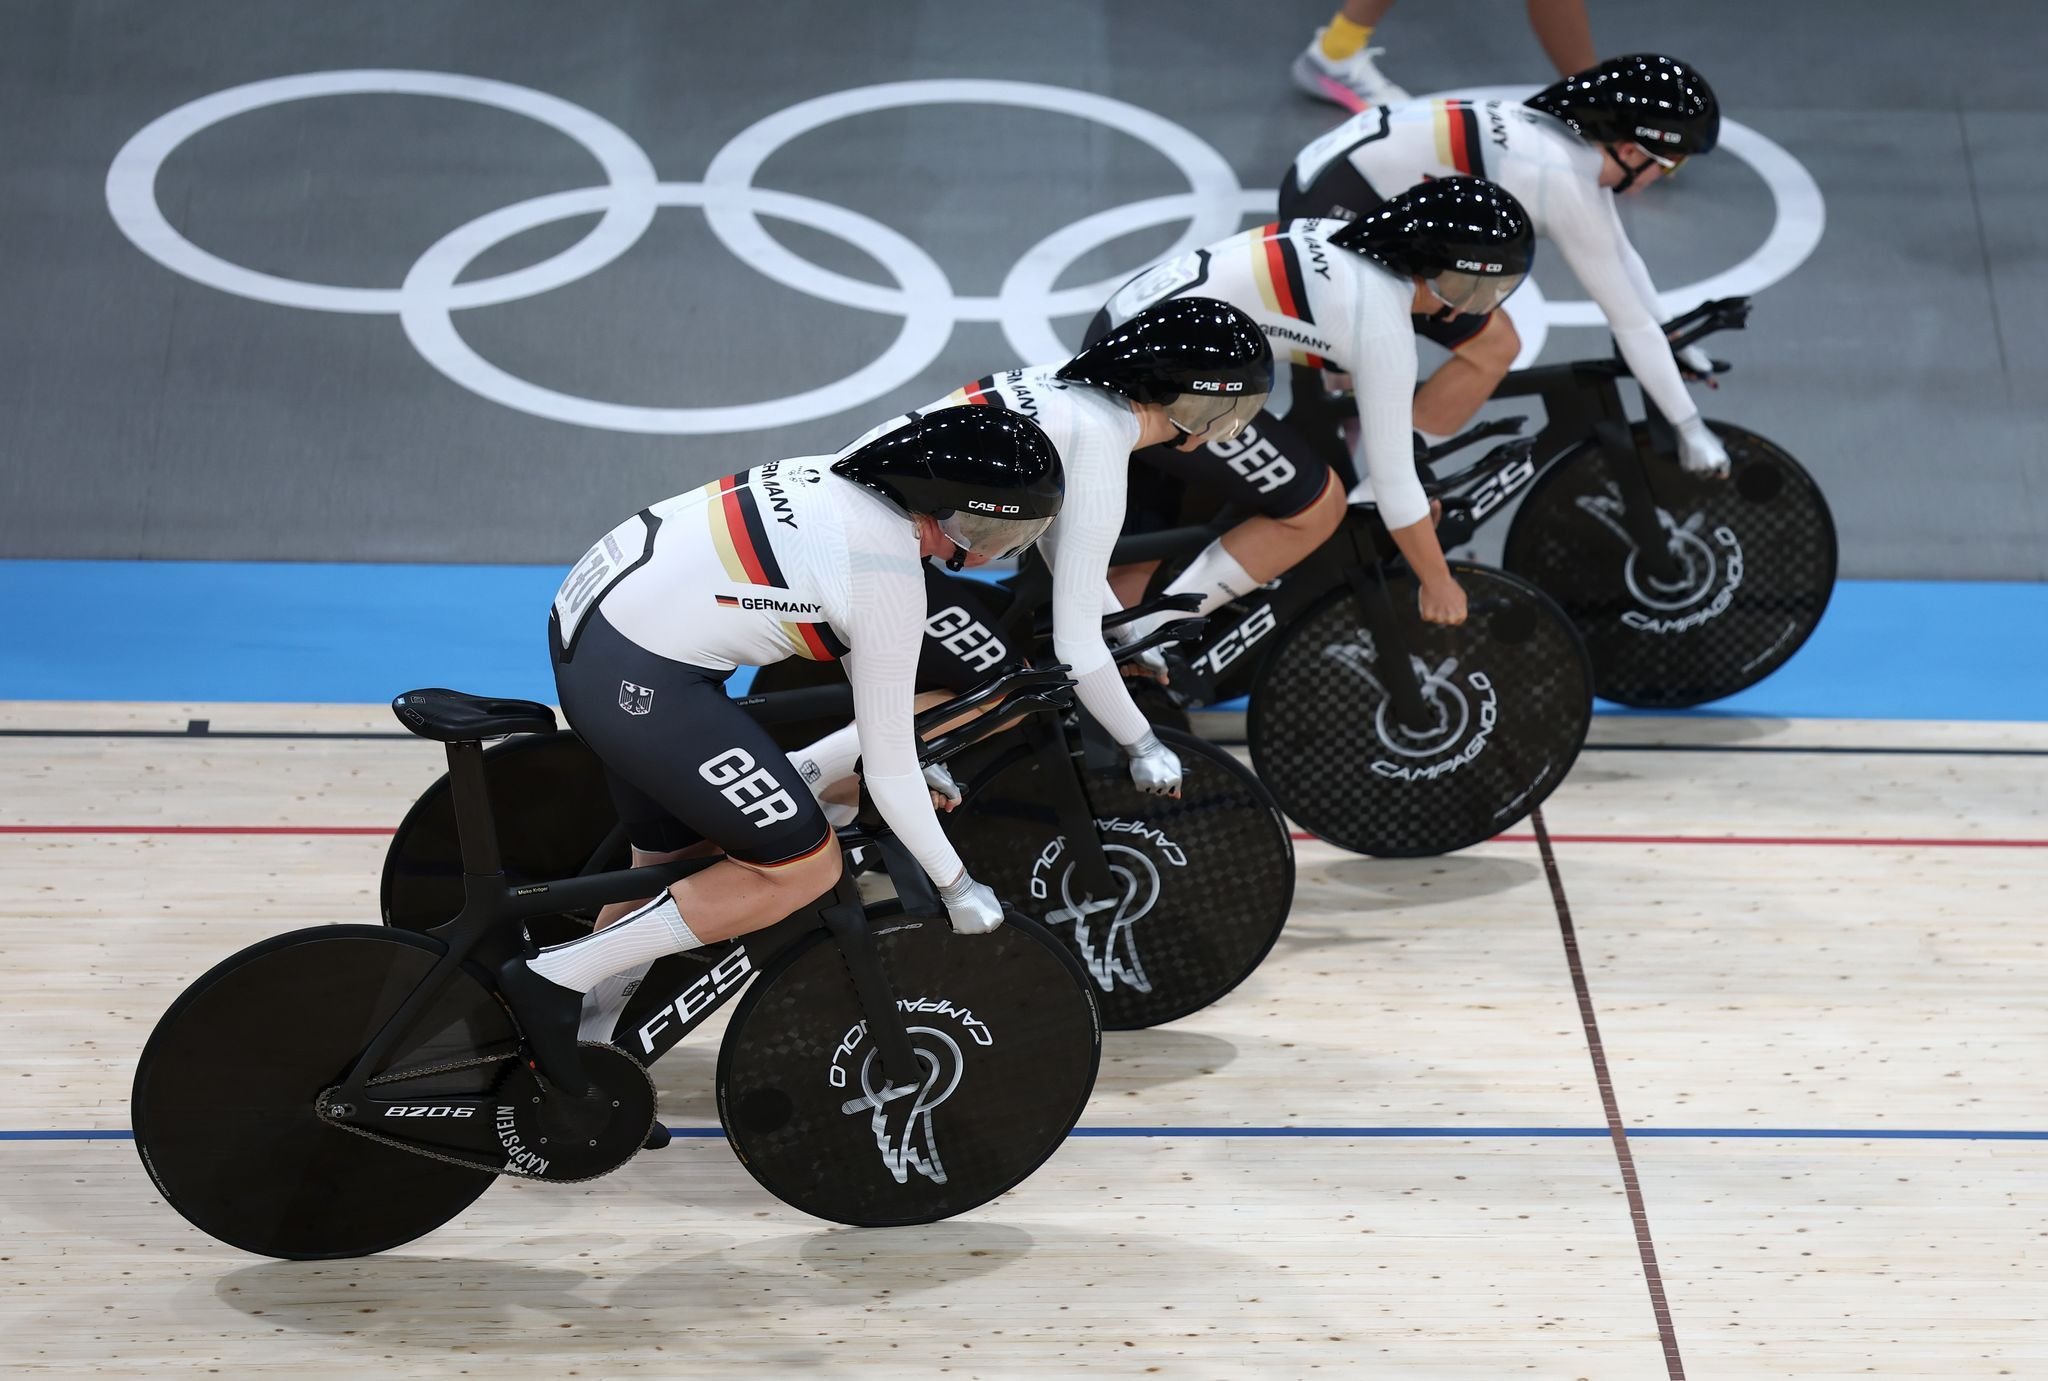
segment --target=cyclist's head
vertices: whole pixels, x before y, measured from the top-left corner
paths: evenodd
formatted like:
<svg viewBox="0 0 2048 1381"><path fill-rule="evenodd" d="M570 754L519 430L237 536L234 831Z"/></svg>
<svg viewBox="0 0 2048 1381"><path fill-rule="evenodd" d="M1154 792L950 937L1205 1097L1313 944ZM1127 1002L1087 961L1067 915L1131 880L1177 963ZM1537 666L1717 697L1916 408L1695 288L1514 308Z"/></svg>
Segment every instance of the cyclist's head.
<svg viewBox="0 0 2048 1381"><path fill-rule="evenodd" d="M929 515L955 548L950 569L1020 553L1044 533L1060 510L1064 489L1061 461L1051 442L1037 425L1019 413L985 406L961 406L915 415L833 462L832 471L879 494L906 513Z"/></svg>
<svg viewBox="0 0 2048 1381"><path fill-rule="evenodd" d="M1162 405L1169 421L1190 443L1228 440L1263 408L1272 386L1274 366L1270 345L1253 319L1232 305L1207 297L1175 297L1142 311L1081 352L1058 371L1059 379L1107 388L1138 403Z"/></svg>
<svg viewBox="0 0 2048 1381"><path fill-rule="evenodd" d="M1525 102L1528 106L1567 122L1584 139L1614 151L1618 146L1634 144L1667 174L1692 155L1710 152L1718 143L1720 115L1714 92L1695 69L1675 59L1657 54L1635 54L1611 59L1547 87ZM1634 170L1619 185L1623 191L1635 180Z"/></svg>
<svg viewBox="0 0 2048 1381"><path fill-rule="evenodd" d="M1367 256L1394 273L1424 281L1445 307L1460 313L1483 314L1497 307L1529 273L1536 245L1533 227L1521 204L1500 186L1476 177L1449 177L1420 183L1351 222L1331 236L1331 243Z"/></svg>

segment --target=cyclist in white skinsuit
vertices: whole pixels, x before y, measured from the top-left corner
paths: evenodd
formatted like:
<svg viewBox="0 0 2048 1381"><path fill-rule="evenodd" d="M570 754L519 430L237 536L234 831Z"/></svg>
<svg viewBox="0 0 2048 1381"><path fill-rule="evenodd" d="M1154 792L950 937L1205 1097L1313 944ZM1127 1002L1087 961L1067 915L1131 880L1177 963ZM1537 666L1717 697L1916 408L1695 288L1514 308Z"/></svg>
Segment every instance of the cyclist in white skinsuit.
<svg viewBox="0 0 2048 1381"><path fill-rule="evenodd" d="M1673 59L1616 59L1551 88L1527 104L1511 101L1434 100L1368 109L1304 148L1281 185L1281 215L1354 217L1373 209L1383 197L1429 179L1461 175L1482 176L1511 192L1526 210L1539 235L1552 242L1607 319L1619 351L1645 392L1678 432L1682 464L1694 473L1726 473L1727 451L1702 420L1660 324L1663 316L1654 284L1616 214L1616 190L1647 186L1691 153L1713 147L1719 114L1704 83ZM1679 121L1666 112L1622 112L1623 124L1602 123L1584 106L1595 94L1613 98L1624 81L1650 91L1682 84L1709 115L1692 114ZM1696 376L1711 375L1712 362L1694 346L1681 361ZM1590 134L1534 105L1553 95L1559 109L1575 115ZM1488 323L1460 317L1452 332L1467 340ZM1590 79L1612 70L1605 85ZM1502 315L1494 329L1513 329Z"/></svg>
<svg viewBox="0 0 2048 1381"><path fill-rule="evenodd" d="M1010 371L982 378L942 398L921 413L966 406L1018 412L1038 424L1060 454L1067 492L1059 515L1041 539L1053 577L1054 656L1069 667L1083 705L1128 752L1133 782L1152 794L1178 794L1182 767L1133 701L1102 633L1102 615L1119 607L1105 584L1111 552L1123 526L1128 466L1133 451L1145 447L1176 469L1231 472L1205 445L1230 440L1261 407L1271 387L1274 355L1251 318L1220 302L1192 296L1161 305L1128 324L1124 331L1062 365ZM1251 520L1242 529L1251 546L1234 530L1197 558L1172 592L1195 591L1209 608L1245 593L1293 563L1294 555L1266 561L1272 534ZM926 681L958 689L985 674L990 664L947 649L951 623L935 631L926 648ZM855 737L844 729L791 756L814 766L826 786L852 772ZM1331 490L1326 524L1306 537L1308 549L1323 540L1342 514L1341 499ZM1301 511L1325 495L1320 482L1291 507Z"/></svg>
<svg viewBox="0 0 2048 1381"><path fill-rule="evenodd" d="M1420 583L1420 611L1431 622L1456 624L1466 617L1464 594L1451 575L1430 520L1430 505L1415 471L1410 421L1417 365L1412 312L1490 311L1527 275L1534 245L1527 217L1504 190L1478 179L1456 177L1409 189L1358 220L1306 220L1264 225L1153 267L1119 288L1088 328L1091 343L1163 299L1192 295L1217 298L1249 314L1266 334L1277 356L1314 369L1341 370L1352 374L1361 426L1359 447L1369 481L1353 497L1370 498ZM1257 445L1211 447L1231 459L1302 469L1324 466L1319 448L1292 434L1282 421L1263 411L1245 432Z"/></svg>
<svg viewBox="0 0 2048 1381"><path fill-rule="evenodd" d="M837 844L807 786L767 732L724 694L723 682L738 665L771 663L792 656L844 660L860 725L869 793L891 827L937 886L957 930L980 934L1002 923L1000 902L969 875L938 824L919 764L912 714L913 679L924 631L923 558L942 555L957 566L1018 552L1041 534L1061 507L1060 461L1042 432L1020 415L959 411L919 420L840 454L773 463L658 503L606 533L565 579L550 613L550 645L564 718L600 759L639 865L709 842L725 856L636 909L609 907L592 935L507 962L499 977L548 1079L573 1094L585 1087L574 1048L585 996L606 980L672 954L770 926L829 889L841 875Z"/></svg>

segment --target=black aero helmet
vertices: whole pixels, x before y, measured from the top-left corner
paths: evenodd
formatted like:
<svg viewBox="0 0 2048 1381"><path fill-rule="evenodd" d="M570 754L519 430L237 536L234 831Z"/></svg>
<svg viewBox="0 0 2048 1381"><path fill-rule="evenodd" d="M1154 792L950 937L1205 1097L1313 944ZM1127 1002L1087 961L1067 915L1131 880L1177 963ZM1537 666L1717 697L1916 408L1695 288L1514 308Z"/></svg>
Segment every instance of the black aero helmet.
<svg viewBox="0 0 2048 1381"><path fill-rule="evenodd" d="M1264 405L1272 387L1274 364L1271 346L1253 318L1227 303L1211 298L1189 296L1172 298L1141 311L1078 354L1057 372L1058 379L1106 388L1139 403L1164 405L1169 420L1182 433L1216 441L1232 438Z"/></svg>
<svg viewBox="0 0 2048 1381"><path fill-rule="evenodd" d="M1425 279L1436 296L1459 313L1482 314L1497 307L1527 275L1533 262L1536 235L1528 216L1514 196L1492 182L1470 177L1450 177L1425 181L1388 200L1330 236L1331 243L1369 257L1397 275Z"/></svg>
<svg viewBox="0 0 2048 1381"><path fill-rule="evenodd" d="M1608 60L1547 87L1524 104L1569 123L1584 138L1599 145L1636 142L1668 166L1684 157L1711 151L1718 142L1720 115L1714 92L1694 68L1676 59L1656 54L1634 54Z"/></svg>
<svg viewBox="0 0 2048 1381"><path fill-rule="evenodd" d="M959 550L948 564L957 571L969 552L994 558L1019 553L1043 534L1061 509L1065 483L1058 453L1043 431L1023 414L989 407L961 406L908 416L908 420L859 446L831 464L832 472L870 489L907 513L931 515Z"/></svg>

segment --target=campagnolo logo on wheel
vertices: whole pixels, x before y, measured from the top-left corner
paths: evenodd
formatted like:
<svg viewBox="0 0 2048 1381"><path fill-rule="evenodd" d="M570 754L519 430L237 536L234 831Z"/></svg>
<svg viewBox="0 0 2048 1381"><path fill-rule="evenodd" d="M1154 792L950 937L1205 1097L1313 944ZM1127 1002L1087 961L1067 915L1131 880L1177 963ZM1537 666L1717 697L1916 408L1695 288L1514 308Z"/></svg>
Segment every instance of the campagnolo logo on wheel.
<svg viewBox="0 0 2048 1381"><path fill-rule="evenodd" d="M1455 773L1485 752L1497 721L1499 695L1485 671L1462 670L1456 657L1447 657L1434 664L1411 654L1410 661L1428 718L1420 724L1404 723L1377 672L1377 651L1370 631L1359 629L1353 642L1326 645L1323 655L1369 683L1375 691L1375 733L1389 756L1374 759L1369 768L1377 777L1402 781L1432 780Z"/></svg>
<svg viewBox="0 0 2048 1381"><path fill-rule="evenodd" d="M904 1184L913 1170L937 1185L948 1182L932 1117L959 1087L965 1068L964 1048L994 1046L993 1033L969 1011L943 998L903 998L896 1004L903 1014L946 1022L951 1031L932 1024L909 1025L906 1031L924 1072L922 1082L915 1087L900 1087L883 1080L879 1052L863 1019L848 1030L833 1053L826 1078L833 1089L858 1093L842 1102L841 1112L852 1117L866 1113L884 1167L898 1184Z"/></svg>
<svg viewBox="0 0 2048 1381"><path fill-rule="evenodd" d="M1617 485L1609 483L1604 494L1578 496L1573 503L1612 531L1627 549L1623 572L1626 589L1642 608L1623 611L1620 622L1636 631L1658 635L1680 634L1715 620L1729 608L1744 579L1744 552L1737 534L1724 523L1707 530L1705 514L1693 513L1682 524L1661 507L1656 512L1669 548L1681 566L1666 580L1648 570L1623 518L1624 503Z"/></svg>
<svg viewBox="0 0 2048 1381"><path fill-rule="evenodd" d="M1152 991L1138 947L1134 924L1152 912L1162 894L1160 864L1179 869L1188 865L1185 850L1147 821L1098 816L1095 823L1099 834L1123 836L1146 846L1104 840L1103 849L1116 894L1098 899L1079 885L1064 835L1054 837L1034 860L1029 886L1034 901L1059 903L1042 913L1045 924L1073 924L1073 945L1094 982L1106 993L1121 986L1145 993Z"/></svg>

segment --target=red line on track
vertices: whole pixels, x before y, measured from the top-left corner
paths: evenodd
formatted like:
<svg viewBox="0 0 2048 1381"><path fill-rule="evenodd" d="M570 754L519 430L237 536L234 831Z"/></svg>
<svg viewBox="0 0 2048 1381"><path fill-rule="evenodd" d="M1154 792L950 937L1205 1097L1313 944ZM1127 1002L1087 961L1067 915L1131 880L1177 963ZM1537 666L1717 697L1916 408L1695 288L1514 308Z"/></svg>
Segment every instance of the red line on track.
<svg viewBox="0 0 2048 1381"><path fill-rule="evenodd" d="M361 836L390 836L396 831L390 826L222 826L200 825L40 824L0 824L0 834L154 835Z"/></svg>
<svg viewBox="0 0 2048 1381"><path fill-rule="evenodd" d="M2048 839L1920 838L1890 837L1626 835L1616 834L1550 834L1552 843L1655 845L1739 845L1769 847L1884 847L1888 848L1933 847L2018 848L2048 848ZM1534 834L1503 833L1486 842L1515 843L1537 842ZM1296 841L1313 841L1317 837L1308 832L1296 830L1290 835Z"/></svg>

